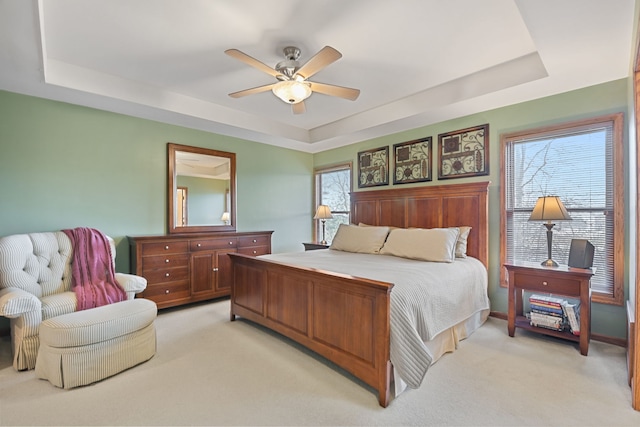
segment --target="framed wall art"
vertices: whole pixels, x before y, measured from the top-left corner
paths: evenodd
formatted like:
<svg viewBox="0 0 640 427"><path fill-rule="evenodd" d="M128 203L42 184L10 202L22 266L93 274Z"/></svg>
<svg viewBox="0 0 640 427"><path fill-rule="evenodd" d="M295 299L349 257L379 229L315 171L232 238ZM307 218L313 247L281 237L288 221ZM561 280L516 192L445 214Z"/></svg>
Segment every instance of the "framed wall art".
<svg viewBox="0 0 640 427"><path fill-rule="evenodd" d="M396 184L432 181L431 166L431 149L432 137L426 137L419 139L393 145L394 159L394 174L393 183Z"/></svg>
<svg viewBox="0 0 640 427"><path fill-rule="evenodd" d="M438 179L443 179L487 175L489 174L489 124L482 125L438 135L438 149L439 153L438 174Z"/></svg>
<svg viewBox="0 0 640 427"><path fill-rule="evenodd" d="M360 188L384 185L388 184L389 165L388 161L389 155L389 147L382 147L375 149L369 150L358 153L358 187Z"/></svg>

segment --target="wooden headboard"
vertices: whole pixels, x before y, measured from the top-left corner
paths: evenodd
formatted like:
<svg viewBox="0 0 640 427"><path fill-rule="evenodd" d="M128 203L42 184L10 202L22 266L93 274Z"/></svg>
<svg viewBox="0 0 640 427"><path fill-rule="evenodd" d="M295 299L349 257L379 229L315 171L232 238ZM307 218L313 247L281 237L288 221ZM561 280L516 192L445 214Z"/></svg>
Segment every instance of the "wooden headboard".
<svg viewBox="0 0 640 427"><path fill-rule="evenodd" d="M409 227L428 228L467 226L472 227L468 240L467 254L480 260L484 265L488 267L488 187L491 182L472 183L402 188L355 192L351 193L351 208L352 222L356 224L361 223L409 228Z"/></svg>

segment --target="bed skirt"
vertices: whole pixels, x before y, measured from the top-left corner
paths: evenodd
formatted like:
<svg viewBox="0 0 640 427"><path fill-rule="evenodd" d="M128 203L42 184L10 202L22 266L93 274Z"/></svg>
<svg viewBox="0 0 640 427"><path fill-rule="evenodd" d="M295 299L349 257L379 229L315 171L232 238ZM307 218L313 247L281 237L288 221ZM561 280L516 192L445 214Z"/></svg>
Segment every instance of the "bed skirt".
<svg viewBox="0 0 640 427"><path fill-rule="evenodd" d="M481 326L487 319L491 310L487 309L479 312L469 318L446 330L439 334L433 339L425 343L428 352L432 359L431 365L435 364L439 359L442 356L446 353L455 351L459 342L467 338ZM396 398L407 388L407 384L399 378L394 369L393 375L394 379L394 392Z"/></svg>

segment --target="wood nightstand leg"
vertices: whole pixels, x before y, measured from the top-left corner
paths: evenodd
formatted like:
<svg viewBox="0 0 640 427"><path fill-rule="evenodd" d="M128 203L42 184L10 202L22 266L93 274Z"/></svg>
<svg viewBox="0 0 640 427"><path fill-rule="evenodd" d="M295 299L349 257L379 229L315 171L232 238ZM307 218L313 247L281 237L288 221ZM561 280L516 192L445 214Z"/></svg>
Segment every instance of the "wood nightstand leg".
<svg viewBox="0 0 640 427"><path fill-rule="evenodd" d="M580 297L580 351L582 355L587 356L590 338L590 334L591 298L590 282L587 280L583 280L580 285L581 286Z"/></svg>
<svg viewBox="0 0 640 427"><path fill-rule="evenodd" d="M516 291L514 285L514 280L513 275L510 271L508 278L508 333L510 337L513 337L515 333L516 306Z"/></svg>
<svg viewBox="0 0 640 427"><path fill-rule="evenodd" d="M581 335L580 342L580 351L581 355L586 356L588 355L588 348L589 344L588 340L584 338Z"/></svg>

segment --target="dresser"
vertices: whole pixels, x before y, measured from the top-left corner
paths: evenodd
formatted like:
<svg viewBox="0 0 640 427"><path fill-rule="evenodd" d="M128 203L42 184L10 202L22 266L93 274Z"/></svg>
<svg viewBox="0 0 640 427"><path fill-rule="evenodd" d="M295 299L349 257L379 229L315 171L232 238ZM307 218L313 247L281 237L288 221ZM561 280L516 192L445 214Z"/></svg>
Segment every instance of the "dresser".
<svg viewBox="0 0 640 427"><path fill-rule="evenodd" d="M169 307L226 296L230 295L231 277L231 261L227 254L231 252L254 256L262 255L271 253L271 236L274 231L261 231L257 232L224 232L145 236L129 236L131 273L147 278L147 289L137 296L153 300L159 308Z"/></svg>

